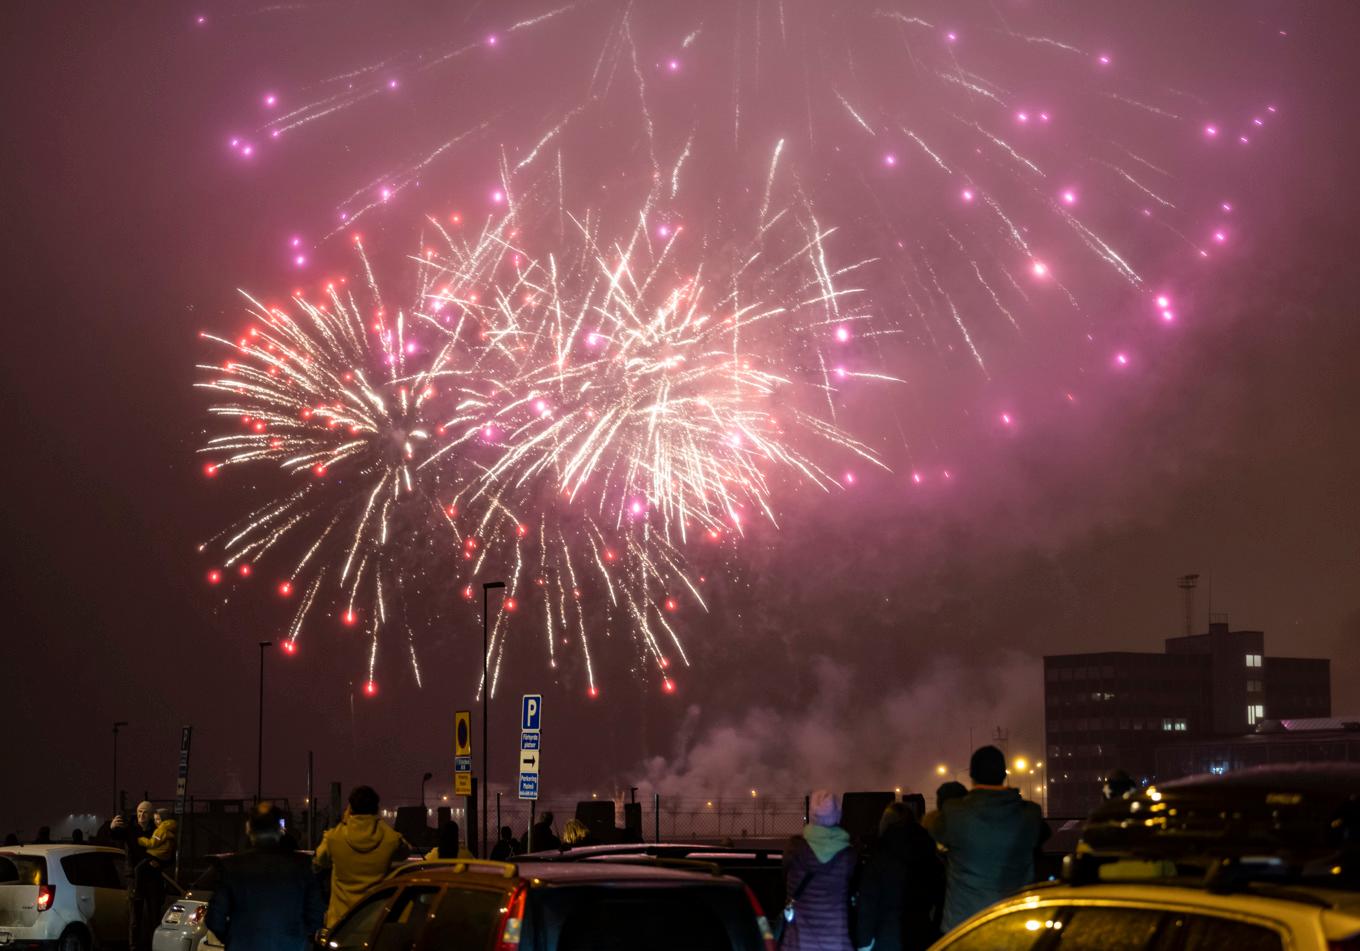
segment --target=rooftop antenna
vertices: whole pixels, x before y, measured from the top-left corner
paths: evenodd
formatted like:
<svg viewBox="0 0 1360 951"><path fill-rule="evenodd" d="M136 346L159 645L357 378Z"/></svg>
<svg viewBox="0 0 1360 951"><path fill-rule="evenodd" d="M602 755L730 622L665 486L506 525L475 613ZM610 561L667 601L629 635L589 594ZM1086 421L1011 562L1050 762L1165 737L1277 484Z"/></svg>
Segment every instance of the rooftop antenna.
<svg viewBox="0 0 1360 951"><path fill-rule="evenodd" d="M1177 585L1184 593L1185 635L1189 636L1193 634L1194 618L1194 608L1195 590L1200 576L1196 574L1187 574L1179 577Z"/></svg>

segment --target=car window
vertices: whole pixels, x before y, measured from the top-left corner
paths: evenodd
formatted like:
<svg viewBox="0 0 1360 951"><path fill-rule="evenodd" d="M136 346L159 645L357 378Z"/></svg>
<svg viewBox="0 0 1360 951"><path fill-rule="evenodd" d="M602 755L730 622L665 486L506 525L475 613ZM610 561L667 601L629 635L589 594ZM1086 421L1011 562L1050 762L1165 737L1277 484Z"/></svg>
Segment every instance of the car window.
<svg viewBox="0 0 1360 951"><path fill-rule="evenodd" d="M18 867L10 857L0 856L0 884L13 883L17 883L19 879L19 871Z"/></svg>
<svg viewBox="0 0 1360 951"><path fill-rule="evenodd" d="M327 940L328 947L334 951L363 951L370 947L370 941L381 919L385 906L394 893L394 889L386 889L371 896L357 906L333 929Z"/></svg>
<svg viewBox="0 0 1360 951"><path fill-rule="evenodd" d="M120 889L125 887L116 861L117 857L109 853L87 852L65 856L60 860L63 872L71 885L97 888Z"/></svg>
<svg viewBox="0 0 1360 951"><path fill-rule="evenodd" d="M451 887L446 889L440 898L419 945L421 951L476 951L490 947L505 904L506 893L498 890Z"/></svg>
<svg viewBox="0 0 1360 951"><path fill-rule="evenodd" d="M1176 915L1168 925L1168 937L1173 938L1164 945L1182 951L1213 951L1224 948L1230 948L1234 951L1283 951L1283 942L1279 933L1274 928L1206 915Z"/></svg>
<svg viewBox="0 0 1360 951"><path fill-rule="evenodd" d="M1065 951L1146 951L1153 948L1158 935L1158 929L1165 916L1162 911L1118 907L1080 906L1071 910L1060 931L1060 942L1055 946Z"/></svg>
<svg viewBox="0 0 1360 951"><path fill-rule="evenodd" d="M953 940L946 938L943 947L951 951L1030 951L1046 933L1051 933L1055 926L1061 927L1061 921L1053 914L1051 909L1038 908L1002 915L960 934Z"/></svg>
<svg viewBox="0 0 1360 951"><path fill-rule="evenodd" d="M6 853L5 857L15 864L17 876L10 883L30 885L40 885L47 884L47 870L46 861L43 856Z"/></svg>
<svg viewBox="0 0 1360 951"><path fill-rule="evenodd" d="M373 942L373 951L412 951L430 917L430 913L438 893L438 887L412 887L403 890L392 904L383 921Z"/></svg>
<svg viewBox="0 0 1360 951"><path fill-rule="evenodd" d="M556 935L556 951L630 951L639 947L655 951L742 951L763 946L752 907L743 890L737 887L658 887L630 885L626 887L584 887L557 889L543 900L545 930Z"/></svg>

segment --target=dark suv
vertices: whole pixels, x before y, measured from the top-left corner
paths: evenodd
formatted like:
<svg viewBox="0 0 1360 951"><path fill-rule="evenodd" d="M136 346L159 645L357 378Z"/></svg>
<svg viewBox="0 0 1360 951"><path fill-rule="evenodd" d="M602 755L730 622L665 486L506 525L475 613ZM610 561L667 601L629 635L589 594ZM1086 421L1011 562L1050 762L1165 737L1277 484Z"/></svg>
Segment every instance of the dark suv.
<svg viewBox="0 0 1360 951"><path fill-rule="evenodd" d="M721 875L715 867L693 862L644 865L604 863L505 863L459 860L425 863L401 871L372 890L334 928L320 936L325 951L670 951L773 951L775 944L769 926L752 892L738 880Z"/></svg>

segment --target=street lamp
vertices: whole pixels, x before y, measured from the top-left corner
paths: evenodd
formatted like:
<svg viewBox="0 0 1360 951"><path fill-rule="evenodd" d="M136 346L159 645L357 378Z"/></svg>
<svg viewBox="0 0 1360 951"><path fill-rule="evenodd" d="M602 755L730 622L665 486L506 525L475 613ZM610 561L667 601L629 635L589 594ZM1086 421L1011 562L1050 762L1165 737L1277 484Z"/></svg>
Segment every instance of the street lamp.
<svg viewBox="0 0 1360 951"><path fill-rule="evenodd" d="M426 787L426 783L433 778L433 774L430 772L425 772L422 777L421 784L420 802L423 810L426 806L426 797L425 793Z"/></svg>
<svg viewBox="0 0 1360 951"><path fill-rule="evenodd" d="M483 582L484 602L483 620L484 624L483 678L482 688L483 702L483 715L482 719L483 731L483 765L481 783L481 838L480 843L484 857L489 855L487 838L488 782L488 744L489 740L488 723L489 677L489 591L493 589L505 589L505 581Z"/></svg>
<svg viewBox="0 0 1360 951"><path fill-rule="evenodd" d="M115 803L113 814L117 816L121 804L120 801L118 785L118 737L120 728L129 725L127 721L115 721L112 728L113 736L113 787Z"/></svg>
<svg viewBox="0 0 1360 951"><path fill-rule="evenodd" d="M257 754L257 785L255 801L258 805L262 797L262 761L263 727L264 681L264 649L272 646L273 641L259 641L259 692L258 715Z"/></svg>

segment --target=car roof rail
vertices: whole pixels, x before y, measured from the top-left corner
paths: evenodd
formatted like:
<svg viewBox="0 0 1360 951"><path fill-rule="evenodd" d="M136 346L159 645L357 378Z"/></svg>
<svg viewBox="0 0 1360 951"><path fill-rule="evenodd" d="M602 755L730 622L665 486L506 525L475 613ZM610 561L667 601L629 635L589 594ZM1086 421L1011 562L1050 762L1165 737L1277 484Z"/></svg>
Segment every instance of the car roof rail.
<svg viewBox="0 0 1360 951"><path fill-rule="evenodd" d="M614 856L600 861L612 861L620 864L641 865L706 873L719 878L725 874L719 864L713 862L691 859L636 854Z"/></svg>
<svg viewBox="0 0 1360 951"><path fill-rule="evenodd" d="M392 873L393 877L434 869L447 869L456 873L471 872L481 872L494 873L508 879L518 875L518 868L517 864L484 859L468 858L456 858L454 859L426 859L400 867Z"/></svg>

